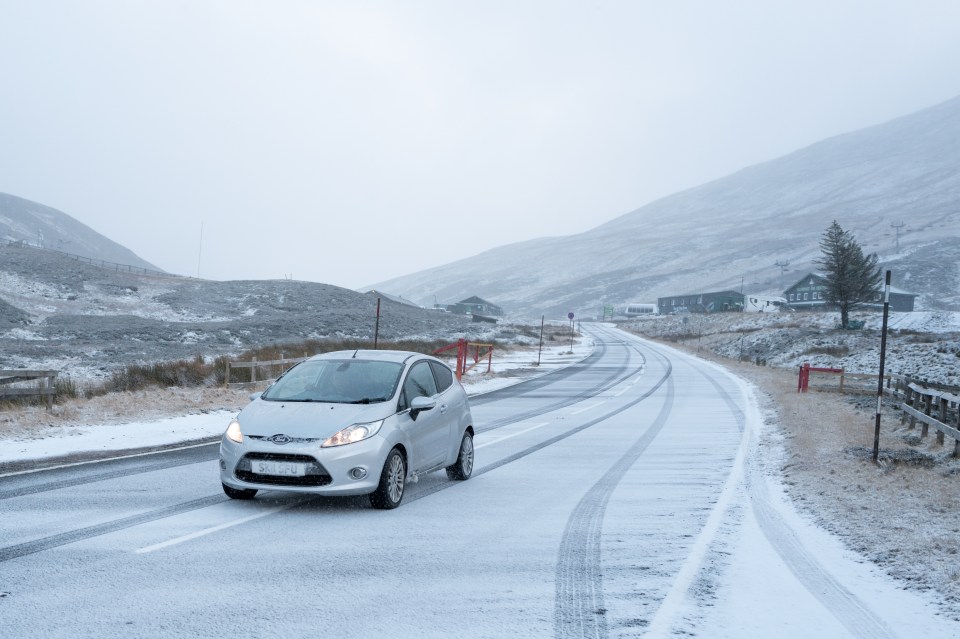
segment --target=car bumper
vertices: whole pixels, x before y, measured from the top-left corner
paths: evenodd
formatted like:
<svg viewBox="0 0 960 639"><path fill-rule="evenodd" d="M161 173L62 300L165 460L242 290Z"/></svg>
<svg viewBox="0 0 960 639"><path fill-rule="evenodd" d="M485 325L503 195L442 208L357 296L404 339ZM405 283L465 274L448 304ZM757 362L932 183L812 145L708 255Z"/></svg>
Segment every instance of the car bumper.
<svg viewBox="0 0 960 639"><path fill-rule="evenodd" d="M319 441L302 444L294 443L279 445L246 437L241 445L223 437L220 448L220 473L222 483L234 488L243 489L278 490L335 496L370 494L377 489L384 462L393 445L378 435L364 441L337 447L321 448ZM253 462L265 460L301 464L305 474L295 476L254 473Z"/></svg>

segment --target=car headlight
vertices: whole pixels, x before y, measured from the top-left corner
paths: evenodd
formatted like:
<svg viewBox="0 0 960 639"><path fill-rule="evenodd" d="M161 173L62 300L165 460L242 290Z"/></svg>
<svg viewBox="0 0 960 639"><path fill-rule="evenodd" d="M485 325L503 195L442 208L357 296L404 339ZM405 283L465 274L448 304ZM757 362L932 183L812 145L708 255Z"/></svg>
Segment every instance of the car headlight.
<svg viewBox="0 0 960 639"><path fill-rule="evenodd" d="M369 438L377 434L381 427L384 420L383 419L368 423L355 424L341 430L326 440L321 447L334 447L358 442Z"/></svg>
<svg viewBox="0 0 960 639"><path fill-rule="evenodd" d="M228 426L225 434L228 439L238 444L243 443L243 435L238 420L233 419Z"/></svg>

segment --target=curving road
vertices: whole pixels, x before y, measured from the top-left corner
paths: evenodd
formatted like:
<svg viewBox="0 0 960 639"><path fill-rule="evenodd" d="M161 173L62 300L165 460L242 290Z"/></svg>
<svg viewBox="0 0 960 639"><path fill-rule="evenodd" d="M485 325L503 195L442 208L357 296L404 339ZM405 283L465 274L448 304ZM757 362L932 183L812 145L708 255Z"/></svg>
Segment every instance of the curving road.
<svg viewBox="0 0 960 639"><path fill-rule="evenodd" d="M902 615L887 620L845 571L837 571L784 508L756 458L761 420L747 386L718 367L601 325L585 326L597 345L592 355L575 366L471 400L476 424L477 468L470 482L450 482L441 471L410 485L402 507L389 513L370 509L365 498L335 500L264 491L252 502L227 501L219 489L215 445L0 478L0 637L128 637L132 636L513 637L771 636L904 637Z"/></svg>

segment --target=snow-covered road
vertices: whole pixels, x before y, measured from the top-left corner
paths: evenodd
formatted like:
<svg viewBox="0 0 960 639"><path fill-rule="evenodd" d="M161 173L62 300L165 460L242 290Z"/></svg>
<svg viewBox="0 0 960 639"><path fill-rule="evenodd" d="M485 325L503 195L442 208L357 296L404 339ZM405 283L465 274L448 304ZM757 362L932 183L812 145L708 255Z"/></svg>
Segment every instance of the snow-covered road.
<svg viewBox="0 0 960 639"><path fill-rule="evenodd" d="M219 491L216 445L0 478L0 635L15 637L207 636L466 637L956 637L958 625L941 619L923 597L903 590L796 514L781 490L775 462L777 455L750 387L719 367L606 327L586 325L597 346L586 360L548 375L474 398L477 468L470 482L451 482L436 472L413 484L398 511L371 511L365 499L318 499L270 491L249 502L228 501Z"/></svg>

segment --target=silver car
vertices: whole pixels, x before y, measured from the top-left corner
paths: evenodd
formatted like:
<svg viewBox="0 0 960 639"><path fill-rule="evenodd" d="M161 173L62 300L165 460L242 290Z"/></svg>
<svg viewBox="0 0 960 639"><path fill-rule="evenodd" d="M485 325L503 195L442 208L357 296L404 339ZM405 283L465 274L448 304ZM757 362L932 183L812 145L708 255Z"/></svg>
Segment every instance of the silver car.
<svg viewBox="0 0 960 639"><path fill-rule="evenodd" d="M220 446L220 473L224 492L233 499L250 499L261 489L277 489L334 496L368 494L373 507L391 510L401 503L407 482L444 467L450 479L467 480L474 466L473 425L466 394L445 362L426 355L400 351L336 351L315 356L289 369L271 386L257 397L230 422Z"/></svg>

